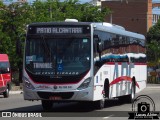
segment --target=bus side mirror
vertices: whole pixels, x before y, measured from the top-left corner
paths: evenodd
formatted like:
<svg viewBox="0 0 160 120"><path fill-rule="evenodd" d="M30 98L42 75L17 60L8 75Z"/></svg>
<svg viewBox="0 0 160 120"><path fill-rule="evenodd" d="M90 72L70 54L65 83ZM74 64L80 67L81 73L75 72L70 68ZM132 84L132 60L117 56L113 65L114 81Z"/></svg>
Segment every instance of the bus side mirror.
<svg viewBox="0 0 160 120"><path fill-rule="evenodd" d="M98 35L94 35L94 40L96 44L97 48L97 52L100 53L102 52L102 47L101 40L100 40Z"/></svg>
<svg viewBox="0 0 160 120"><path fill-rule="evenodd" d="M100 53L102 52L102 43L100 42L98 43L97 44L97 52Z"/></svg>

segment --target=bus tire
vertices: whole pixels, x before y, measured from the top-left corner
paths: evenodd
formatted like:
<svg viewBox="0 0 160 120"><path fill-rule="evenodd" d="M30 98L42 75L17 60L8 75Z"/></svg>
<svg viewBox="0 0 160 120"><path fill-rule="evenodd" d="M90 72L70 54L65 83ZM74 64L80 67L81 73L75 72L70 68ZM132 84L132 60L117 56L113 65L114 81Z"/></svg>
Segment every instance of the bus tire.
<svg viewBox="0 0 160 120"><path fill-rule="evenodd" d="M135 78L132 79L131 93L132 94L128 95L127 102L129 103L133 103L134 99L135 99L136 89L135 82Z"/></svg>
<svg viewBox="0 0 160 120"><path fill-rule="evenodd" d="M100 100L96 101L96 109L103 109L105 106L105 99Z"/></svg>
<svg viewBox="0 0 160 120"><path fill-rule="evenodd" d="M50 111L51 110L53 105L53 101L47 100L42 100L41 103L42 101L42 106L44 111Z"/></svg>
<svg viewBox="0 0 160 120"><path fill-rule="evenodd" d="M3 91L3 94L4 98L8 98L9 96L9 88L8 84L4 93Z"/></svg>
<svg viewBox="0 0 160 120"><path fill-rule="evenodd" d="M109 80L107 79L105 79L104 86L104 95L105 93L104 97L109 99Z"/></svg>

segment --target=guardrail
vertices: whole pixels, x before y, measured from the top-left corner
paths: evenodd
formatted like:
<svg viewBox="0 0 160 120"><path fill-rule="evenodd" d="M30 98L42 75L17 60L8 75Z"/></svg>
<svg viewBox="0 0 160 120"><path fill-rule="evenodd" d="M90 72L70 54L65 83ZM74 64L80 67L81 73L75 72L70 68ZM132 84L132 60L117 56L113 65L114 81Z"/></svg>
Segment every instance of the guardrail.
<svg viewBox="0 0 160 120"><path fill-rule="evenodd" d="M160 70L156 70L156 71L149 72L147 78L147 82L149 83L160 84Z"/></svg>

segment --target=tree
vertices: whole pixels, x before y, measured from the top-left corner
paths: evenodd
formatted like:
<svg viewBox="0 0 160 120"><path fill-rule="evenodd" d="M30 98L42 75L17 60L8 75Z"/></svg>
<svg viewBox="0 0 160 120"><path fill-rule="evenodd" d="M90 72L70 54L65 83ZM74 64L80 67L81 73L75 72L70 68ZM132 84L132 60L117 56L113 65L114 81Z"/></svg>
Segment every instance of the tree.
<svg viewBox="0 0 160 120"><path fill-rule="evenodd" d="M5 5L1 6L1 12L0 16L1 16L3 22L1 22L2 30L1 28L0 35L0 40L1 42L0 47L0 51L1 53L5 53L9 55L10 60L11 64L11 68L14 69L18 69L18 65L21 60L22 62L22 56L18 56L16 53L16 40L22 38L19 38L20 35L24 33L25 33L25 26L28 20L26 16L27 15L26 10L26 6L27 4L14 3L7 6Z"/></svg>
<svg viewBox="0 0 160 120"><path fill-rule="evenodd" d="M22 61L22 56L18 56L16 53L16 41L19 40L23 43L24 39L26 38L22 35L26 33L26 28L27 24L29 24L33 22L48 22L59 21L63 21L67 18L74 18L80 20L78 21L87 22L102 22L104 19L106 15L110 14L110 10L107 8L103 8L101 11L100 8L96 6L94 6L88 3L82 4L80 4L78 0L67 0L63 2L61 2L58 0L48 0L46 1L35 1L31 6L27 3L13 3L7 6L0 2L0 49L0 53L7 53L9 56L11 63L11 67L17 69L19 65Z"/></svg>
<svg viewBox="0 0 160 120"><path fill-rule="evenodd" d="M148 60L152 62L158 63L160 60L160 51L159 53L160 49L160 19L154 26L150 28L149 32L147 34L147 52Z"/></svg>

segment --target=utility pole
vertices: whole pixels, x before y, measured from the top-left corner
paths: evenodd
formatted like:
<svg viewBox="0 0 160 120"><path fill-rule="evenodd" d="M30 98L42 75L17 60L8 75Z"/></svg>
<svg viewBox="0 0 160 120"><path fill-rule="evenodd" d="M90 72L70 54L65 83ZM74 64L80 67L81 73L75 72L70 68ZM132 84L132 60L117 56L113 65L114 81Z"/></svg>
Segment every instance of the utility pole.
<svg viewBox="0 0 160 120"><path fill-rule="evenodd" d="M110 18L110 22L112 25L112 14L111 12Z"/></svg>
<svg viewBox="0 0 160 120"><path fill-rule="evenodd" d="M52 19L53 18L52 13L52 4L50 4L49 13L50 11L50 18Z"/></svg>

